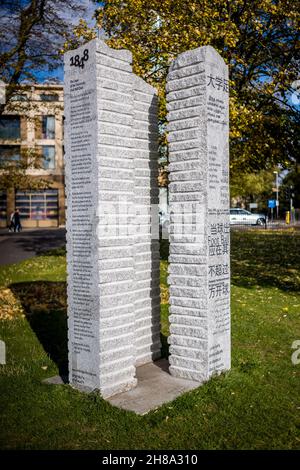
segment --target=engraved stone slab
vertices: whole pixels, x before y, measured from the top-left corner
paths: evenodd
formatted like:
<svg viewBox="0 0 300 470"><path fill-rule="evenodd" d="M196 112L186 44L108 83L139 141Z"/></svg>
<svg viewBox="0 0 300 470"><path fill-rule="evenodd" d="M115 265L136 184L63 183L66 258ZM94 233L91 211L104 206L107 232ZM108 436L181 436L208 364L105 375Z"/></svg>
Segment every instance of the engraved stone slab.
<svg viewBox="0 0 300 470"><path fill-rule="evenodd" d="M202 382L214 374L230 369L230 278L229 255L229 189L228 185L229 165L228 140L229 130L228 107L228 68L218 53L209 45L179 55L170 68L167 85L169 158L170 182L169 189L170 211L170 255L169 259L170 311L170 372L174 376Z"/></svg>
<svg viewBox="0 0 300 470"><path fill-rule="evenodd" d="M133 77L130 52L121 50L113 50L100 41L94 40L79 48L65 54L65 100L66 124L65 128L67 215L68 312L69 346L69 381L75 387L89 389L99 389L104 397L130 389L136 385L135 370L134 327L135 322L134 307L134 234L127 229L134 218L134 151L133 114Z"/></svg>
<svg viewBox="0 0 300 470"><path fill-rule="evenodd" d="M160 356L159 281L159 242L153 231L158 213L157 164L158 154L157 93L154 89L132 73L131 55L128 51L111 49L97 39L65 55L65 154L67 210L68 331L69 339L69 382L75 387L86 390L99 389L104 398L130 389L136 385L136 366L150 362Z"/></svg>

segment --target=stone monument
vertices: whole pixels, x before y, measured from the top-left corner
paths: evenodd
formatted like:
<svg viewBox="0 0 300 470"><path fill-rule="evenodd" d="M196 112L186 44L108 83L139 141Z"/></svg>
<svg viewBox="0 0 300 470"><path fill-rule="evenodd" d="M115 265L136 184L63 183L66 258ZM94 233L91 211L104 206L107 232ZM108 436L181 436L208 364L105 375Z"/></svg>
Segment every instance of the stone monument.
<svg viewBox="0 0 300 470"><path fill-rule="evenodd" d="M65 54L65 148L67 208L67 237L69 380L74 387L89 390L98 389L105 398L120 395L112 402L128 409L139 410L147 392L153 407L166 401L164 393L156 393L153 388L165 383L173 398L184 391L194 388L214 374L230 369L230 306L228 140L228 68L213 47L207 46L180 54L170 67L167 84L169 157L170 249L169 283L170 287L170 377L164 363L159 373L156 367L149 368L152 379L141 373L144 382L139 391L132 390L137 384L136 369L160 357L160 322L158 192L157 183L158 139L157 98L155 89L133 74L130 51L112 49L97 39Z"/></svg>
<svg viewBox="0 0 300 470"><path fill-rule="evenodd" d="M211 375L230 369L230 327L229 204L229 166L228 141L229 129L228 106L228 68L218 53L210 45L180 54L173 62L168 73L167 91L169 158L170 250L169 262L170 310L170 358L170 373L175 376L202 382L207 380Z"/></svg>
<svg viewBox="0 0 300 470"><path fill-rule="evenodd" d="M83 46L65 54L65 150L67 209L67 238L69 381L75 387L88 390L99 389L103 397L108 397L136 386L136 366L150 361L160 355L159 284L159 242L151 240L151 227L153 216L150 203L157 202L158 190L155 186L157 166L158 133L157 124L157 99L155 90L133 74L131 65L132 57L129 51L111 49L99 40L94 40Z"/></svg>

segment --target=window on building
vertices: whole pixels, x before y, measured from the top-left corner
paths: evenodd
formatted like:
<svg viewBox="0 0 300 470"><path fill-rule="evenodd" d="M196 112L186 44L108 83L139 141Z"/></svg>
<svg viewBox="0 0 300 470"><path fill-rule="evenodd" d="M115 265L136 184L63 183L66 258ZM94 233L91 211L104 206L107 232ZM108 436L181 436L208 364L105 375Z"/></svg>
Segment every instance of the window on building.
<svg viewBox="0 0 300 470"><path fill-rule="evenodd" d="M41 94L40 97L41 101L48 102L60 101L59 100L59 95L57 94Z"/></svg>
<svg viewBox="0 0 300 470"><path fill-rule="evenodd" d="M45 139L55 139L55 116L45 115L47 116L42 116L42 138Z"/></svg>
<svg viewBox="0 0 300 470"><path fill-rule="evenodd" d="M44 169L55 169L55 146L42 146L42 156L43 160L42 165Z"/></svg>
<svg viewBox="0 0 300 470"><path fill-rule="evenodd" d="M6 191L0 191L0 220L6 220L7 216L7 198Z"/></svg>
<svg viewBox="0 0 300 470"><path fill-rule="evenodd" d="M0 118L0 139L4 139L11 140L20 139L21 135L20 122L20 116L11 116L7 115L7 116L2 115Z"/></svg>
<svg viewBox="0 0 300 470"><path fill-rule="evenodd" d="M0 166L3 166L2 167L7 163L13 162L13 161L17 162L20 161L20 154L21 156L20 146L8 145L0 145Z"/></svg>
<svg viewBox="0 0 300 470"><path fill-rule="evenodd" d="M45 189L47 190L35 191L16 191L16 195L15 206L20 212L21 219L41 220L52 219L58 219L58 189Z"/></svg>
<svg viewBox="0 0 300 470"><path fill-rule="evenodd" d="M28 101L28 98L26 94L22 93L18 93L14 94L11 98L11 101Z"/></svg>

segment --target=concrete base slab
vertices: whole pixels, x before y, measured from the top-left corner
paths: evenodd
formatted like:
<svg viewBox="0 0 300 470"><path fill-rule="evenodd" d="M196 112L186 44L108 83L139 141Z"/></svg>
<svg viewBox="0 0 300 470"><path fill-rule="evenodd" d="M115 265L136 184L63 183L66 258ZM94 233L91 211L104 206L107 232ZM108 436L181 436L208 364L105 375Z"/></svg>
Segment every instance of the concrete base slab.
<svg viewBox="0 0 300 470"><path fill-rule="evenodd" d="M58 376L55 376L42 380L42 384L43 383L51 385L59 385L68 384L68 377L66 376L62 376L56 375Z"/></svg>
<svg viewBox="0 0 300 470"><path fill-rule="evenodd" d="M178 378L171 376L169 372L169 362L165 359L158 360L136 368L136 372L137 382L137 386L129 391L118 394L106 399L112 405L122 409L135 412L136 414L143 415L175 399L184 393L199 387L201 383ZM43 383L53 385L62 385L68 383L68 377L64 376L55 376L42 381ZM91 390L82 389L83 392L90 392Z"/></svg>
<svg viewBox="0 0 300 470"><path fill-rule="evenodd" d="M138 380L137 387L131 390L114 396L107 399L108 402L117 407L134 412L140 415L144 415L150 411L157 408L165 403L169 402L186 392L194 389L200 386L200 383L174 377L169 374L169 362L165 359L161 359L136 368L136 375Z"/></svg>

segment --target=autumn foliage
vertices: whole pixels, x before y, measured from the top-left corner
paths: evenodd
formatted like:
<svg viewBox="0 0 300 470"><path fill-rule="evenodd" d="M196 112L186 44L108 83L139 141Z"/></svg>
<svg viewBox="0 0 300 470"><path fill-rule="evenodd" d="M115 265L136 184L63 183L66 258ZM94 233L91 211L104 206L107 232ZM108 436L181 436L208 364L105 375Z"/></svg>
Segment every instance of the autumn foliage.
<svg viewBox="0 0 300 470"><path fill-rule="evenodd" d="M133 71L158 89L161 100L160 117L162 128L166 118L165 97L165 83L169 64L180 52L210 44L220 53L229 66L230 76L230 137L231 171L255 171L271 168L278 164L288 167L299 158L299 143L297 137L299 122L299 109L291 103L292 84L297 78L298 71L297 54L299 54L299 9L297 3L291 0L254 0L250 2L243 0L163 0L108 0L100 3L96 15L101 34L111 47L129 49L133 54ZM72 47L95 36L95 31L88 28L86 22L82 20L76 29Z"/></svg>

